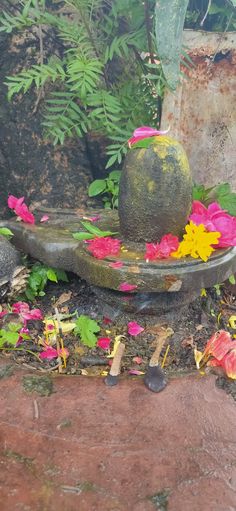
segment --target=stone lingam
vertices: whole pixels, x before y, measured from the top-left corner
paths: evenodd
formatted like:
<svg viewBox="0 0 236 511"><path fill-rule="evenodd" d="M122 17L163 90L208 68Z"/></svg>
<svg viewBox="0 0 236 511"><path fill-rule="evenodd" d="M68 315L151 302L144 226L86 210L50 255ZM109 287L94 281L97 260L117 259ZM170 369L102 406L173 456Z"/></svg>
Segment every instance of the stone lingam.
<svg viewBox="0 0 236 511"><path fill-rule="evenodd" d="M236 271L236 248L216 249L207 262L189 257L178 259L171 257L149 261L145 259L145 242L157 242L164 234L171 233L181 239L191 209L192 195L192 180L187 157L183 148L179 143L168 136L154 136L148 146L131 149L126 157L120 183L119 209L93 211L42 209L35 212L36 223L34 225L11 220L0 223L10 228L14 234L12 241L16 246L33 257L51 266L74 272L91 284L100 301L101 307L105 304L129 313L142 314L154 314L162 319L174 310L181 314L181 308L189 304L199 295L201 288L208 287L225 280ZM103 231L113 231L115 238L122 241L120 252L116 255L109 255L100 259L91 254L85 241L73 238L73 233L85 231L81 221L88 221ZM164 374L155 358L150 361L144 380L147 387L157 393L166 386ZM105 382L109 385L113 385L117 379L111 374ZM47 214L49 218L47 223L39 223L43 214Z"/></svg>

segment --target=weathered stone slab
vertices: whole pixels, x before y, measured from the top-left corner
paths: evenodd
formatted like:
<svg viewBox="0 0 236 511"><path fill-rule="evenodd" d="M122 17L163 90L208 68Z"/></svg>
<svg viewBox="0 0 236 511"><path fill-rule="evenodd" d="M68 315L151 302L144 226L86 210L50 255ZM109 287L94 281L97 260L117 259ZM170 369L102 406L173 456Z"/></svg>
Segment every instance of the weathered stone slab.
<svg viewBox="0 0 236 511"><path fill-rule="evenodd" d="M169 92L164 99L162 118L162 128L170 127L170 135L182 143L188 156L193 176L195 182L202 183L210 186L223 182L230 182L236 191L236 174L235 170L236 150L236 111L235 107L236 99L236 33L228 33L222 34L185 30L184 35L184 43L188 49L187 51L195 66L190 70L185 68L184 72L188 79L183 80L176 93Z"/></svg>
<svg viewBox="0 0 236 511"><path fill-rule="evenodd" d="M22 383L22 371L18 370L15 374L1 381L0 411L1 463L0 489L1 493L1 511L66 511L154 511L161 509L171 511L234 511L236 499L236 408L233 399L215 387L215 377L190 376L172 380L164 391L157 395L147 391L140 380L122 380L118 386L107 389L102 379L64 376L54 377L54 392L48 397L25 393ZM165 502L165 507L157 506L158 502ZM35 405L38 411L36 416Z"/></svg>

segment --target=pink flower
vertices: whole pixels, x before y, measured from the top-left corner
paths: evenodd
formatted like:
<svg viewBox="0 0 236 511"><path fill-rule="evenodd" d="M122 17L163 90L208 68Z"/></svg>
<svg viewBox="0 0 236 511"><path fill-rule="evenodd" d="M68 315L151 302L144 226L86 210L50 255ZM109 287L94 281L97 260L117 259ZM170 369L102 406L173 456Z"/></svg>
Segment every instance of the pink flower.
<svg viewBox="0 0 236 511"><path fill-rule="evenodd" d="M20 315L24 322L25 326L27 322L29 320L39 320L43 319L43 315L40 309L34 309L30 310L29 305L25 302L16 302L16 303L12 305L12 312Z"/></svg>
<svg viewBox="0 0 236 511"><path fill-rule="evenodd" d="M120 249L121 242L120 240L109 237L98 237L96 238L91 240L87 240L88 247L88 251L92 253L93 256L99 259L103 259L107 256L112 255L116 255L119 253Z"/></svg>
<svg viewBox="0 0 236 511"><path fill-rule="evenodd" d="M13 209L17 216L21 218L24 222L31 224L35 224L35 219L33 214L30 212L28 208L24 202L24 197L19 198L19 199L15 197L11 194L8 198L8 208Z"/></svg>
<svg viewBox="0 0 236 511"><path fill-rule="evenodd" d="M108 350L110 346L111 340L110 338L102 337L104 338L99 338L97 342L97 345L104 350Z"/></svg>
<svg viewBox="0 0 236 511"><path fill-rule="evenodd" d="M146 250L145 257L146 261L160 259L168 258L170 255L178 249L179 243L178 237L175 236L171 234L165 234L161 239L160 243L146 243Z"/></svg>
<svg viewBox="0 0 236 511"><path fill-rule="evenodd" d="M165 135L169 130L169 129L165 131L160 131L150 127L146 126L142 126L142 127L137 128L133 133L132 137L128 140L128 146L130 147L134 144L143 139L155 136Z"/></svg>
<svg viewBox="0 0 236 511"><path fill-rule="evenodd" d="M134 322L129 322L128 325L128 333L133 336L137 336L139 334L144 331L144 328L139 325L138 323Z"/></svg>
<svg viewBox="0 0 236 511"><path fill-rule="evenodd" d="M120 261L116 261L118 262L109 263L109 267L116 269L118 269L122 267L123 267L123 263Z"/></svg>
<svg viewBox="0 0 236 511"><path fill-rule="evenodd" d="M236 217L229 215L226 211L221 208L217 202L211 203L207 208L199 201L193 201L192 208L192 212L189 218L196 225L203 224L208 231L212 232L216 231L222 233L217 245L217 248L223 247L236 246Z"/></svg>
<svg viewBox="0 0 236 511"><path fill-rule="evenodd" d="M58 357L58 354L57 349L54 348L50 346L48 346L45 350L40 353L39 356L42 359L46 359L51 360Z"/></svg>
<svg viewBox="0 0 236 511"><path fill-rule="evenodd" d="M137 289L138 286L133 284L130 284L126 282L120 284L118 289L121 291L132 291L136 289Z"/></svg>
<svg viewBox="0 0 236 511"><path fill-rule="evenodd" d="M1 311L0 314L0 319L5 316L5 315L9 313L9 311L5 310L3 311Z"/></svg>
<svg viewBox="0 0 236 511"><path fill-rule="evenodd" d="M40 220L41 223L45 222L49 220L49 216L45 214L45 216L44 214Z"/></svg>

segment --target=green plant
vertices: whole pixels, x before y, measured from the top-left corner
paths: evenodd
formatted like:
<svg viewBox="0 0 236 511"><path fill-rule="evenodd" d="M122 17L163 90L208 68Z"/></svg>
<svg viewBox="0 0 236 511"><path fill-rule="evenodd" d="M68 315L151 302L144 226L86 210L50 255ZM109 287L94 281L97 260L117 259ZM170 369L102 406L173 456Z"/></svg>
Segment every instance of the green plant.
<svg viewBox="0 0 236 511"><path fill-rule="evenodd" d="M236 10L235 11L236 4L236 0L212 0L210 3L209 0L190 0L189 2L188 9L186 15L186 28L200 29L202 28L206 30L217 31L222 32L226 30L233 31L236 27L236 16L235 18Z"/></svg>
<svg viewBox="0 0 236 511"><path fill-rule="evenodd" d="M87 231L87 232L82 231L80 232L73 233L73 237L78 240L80 241L84 240L88 240L92 239L96 237L104 237L111 236L117 234L117 232L107 231L103 231L89 222L82 221L80 222Z"/></svg>
<svg viewBox="0 0 236 511"><path fill-rule="evenodd" d="M9 323L6 328L0 329L0 348L1 348L6 345L6 344L15 346L20 336L24 339L29 339L29 336L26 334L19 331L23 328L21 323L18 324L14 323Z"/></svg>
<svg viewBox="0 0 236 511"><path fill-rule="evenodd" d="M222 208L228 211L231 216L236 216L236 193L231 191L231 187L229 183L223 183L207 189L204 185L194 185L193 190L193 199L198 200L202 202L206 205L214 201L218 202Z"/></svg>
<svg viewBox="0 0 236 511"><path fill-rule="evenodd" d="M106 167L110 167L117 161L119 165L127 151L127 140L135 128L144 124L158 126L160 122L161 104L165 87L175 87L180 76L179 65L180 58L182 29L186 8L186 0L182 9L183 0L168 0L168 8L171 13L172 3L175 8L175 15L169 30L169 20L165 13L166 0L160 0L161 8L159 13L154 0L146 0L142 2L135 0L66 0L54 3L53 8L45 7L45 0L22 0L22 10L15 15L4 11L0 17L0 30L9 33L13 30L21 30L32 26L40 27L40 61L14 75L6 78L9 100L16 94L27 93L31 86L36 87L40 99L40 91L44 87L45 98L44 121L45 136L52 138L55 144L64 142L67 137L83 136L89 131L95 131L105 135L108 140L107 153L109 157ZM54 53L47 57L44 42L45 31L54 36L57 34L63 49L63 59ZM166 55L171 52L171 76ZM178 49L174 52L173 41ZM113 196L113 192L109 188L108 193ZM184 57L183 64L189 65ZM180 13L176 7L177 3L180 7ZM162 41L165 33L165 43Z"/></svg>
<svg viewBox="0 0 236 511"><path fill-rule="evenodd" d="M44 289L48 281L57 283L59 279L60 280L65 282L69 282L67 276L64 270L49 267L39 262L37 262L32 266L30 275L29 276L25 293L27 300L33 301L36 296L44 296L45 294Z"/></svg>
<svg viewBox="0 0 236 511"><path fill-rule="evenodd" d="M74 333L80 336L81 341L87 346L92 348L96 346L97 340L95 333L97 333L100 331L100 327L96 321L91 319L89 316L85 315L81 315L76 321L76 326L74 330Z"/></svg>
<svg viewBox="0 0 236 511"><path fill-rule="evenodd" d="M92 197L99 195L104 195L103 200L105 208L117 208L118 206L119 183L121 174L121 172L117 170L113 170L115 171L110 172L107 178L103 179L98 179L92 182L89 187L88 192L89 196Z"/></svg>
<svg viewBox="0 0 236 511"><path fill-rule="evenodd" d="M9 240L13 235L13 234L11 230L7 228L3 227L4 228L0 228L0 235L7 237Z"/></svg>

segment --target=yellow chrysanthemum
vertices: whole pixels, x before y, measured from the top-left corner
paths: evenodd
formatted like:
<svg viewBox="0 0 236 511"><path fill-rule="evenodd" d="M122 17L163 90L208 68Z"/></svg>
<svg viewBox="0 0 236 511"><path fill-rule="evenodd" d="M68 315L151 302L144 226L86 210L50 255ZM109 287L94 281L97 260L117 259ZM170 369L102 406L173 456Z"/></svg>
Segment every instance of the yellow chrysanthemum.
<svg viewBox="0 0 236 511"><path fill-rule="evenodd" d="M171 254L173 257L180 258L185 256L190 255L194 258L200 257L205 263L215 249L211 245L217 245L219 237L222 235L218 232L208 232L203 224L197 226L191 221L185 228L186 232L183 237L183 241L181 242L177 251Z"/></svg>

